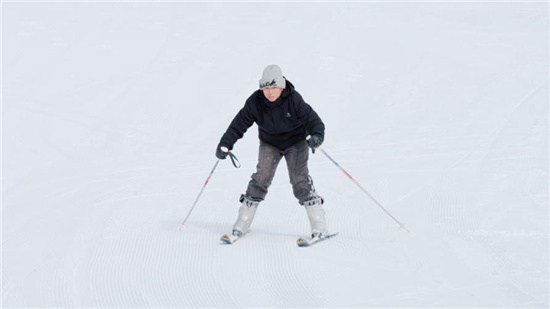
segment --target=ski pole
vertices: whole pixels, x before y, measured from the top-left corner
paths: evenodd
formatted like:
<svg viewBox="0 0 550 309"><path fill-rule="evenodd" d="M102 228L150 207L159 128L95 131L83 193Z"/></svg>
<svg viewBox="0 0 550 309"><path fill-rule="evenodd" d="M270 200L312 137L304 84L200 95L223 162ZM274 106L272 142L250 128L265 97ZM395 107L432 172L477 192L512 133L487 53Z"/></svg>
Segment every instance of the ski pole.
<svg viewBox="0 0 550 309"><path fill-rule="evenodd" d="M363 192L369 196L371 200L375 202L375 204L379 207L390 217L397 223L401 226L399 227L402 228L406 231L409 232L407 228L384 208L369 192L365 189L343 168L325 151L321 147L317 147L322 153L340 169L348 178L360 188ZM306 138L309 139L310 135Z"/></svg>
<svg viewBox="0 0 550 309"><path fill-rule="evenodd" d="M185 223L191 214L209 181L215 170L220 161L220 159L218 159L215 164L204 184L197 197L191 209L186 217L180 225L178 229L179 231L183 227ZM227 152L231 159L233 164L236 168L240 167L240 163L234 155L230 152L228 148L224 147L221 147L222 151ZM239 163L239 166L236 165L235 160Z"/></svg>

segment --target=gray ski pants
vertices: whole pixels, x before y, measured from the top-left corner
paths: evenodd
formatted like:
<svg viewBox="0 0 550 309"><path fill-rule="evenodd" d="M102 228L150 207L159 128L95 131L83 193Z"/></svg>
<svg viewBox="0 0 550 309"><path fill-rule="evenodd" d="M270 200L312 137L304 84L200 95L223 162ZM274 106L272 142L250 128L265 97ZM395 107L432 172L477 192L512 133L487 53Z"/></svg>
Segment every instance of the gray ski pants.
<svg viewBox="0 0 550 309"><path fill-rule="evenodd" d="M312 179L309 174L308 168L309 148L306 141L301 141L283 150L280 150L268 144L260 142L257 170L251 177L245 196L241 197L241 201L245 199L256 202L263 201L273 180L276 170L281 159L285 157L288 169L291 184L292 184L294 196L298 199L299 203L303 205L309 203L306 201L320 201L322 204L322 198L316 193Z"/></svg>

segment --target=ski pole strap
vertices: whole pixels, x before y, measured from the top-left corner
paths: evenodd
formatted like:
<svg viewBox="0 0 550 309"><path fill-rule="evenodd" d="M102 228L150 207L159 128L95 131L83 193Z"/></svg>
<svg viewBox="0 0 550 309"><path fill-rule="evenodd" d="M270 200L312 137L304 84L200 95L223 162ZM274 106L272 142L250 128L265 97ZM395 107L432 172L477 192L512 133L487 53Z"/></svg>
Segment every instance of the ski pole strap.
<svg viewBox="0 0 550 309"><path fill-rule="evenodd" d="M233 153L229 151L228 154L231 159L232 163L233 164L235 168L240 168L241 166L240 162L239 161ZM238 163L238 167L237 165Z"/></svg>

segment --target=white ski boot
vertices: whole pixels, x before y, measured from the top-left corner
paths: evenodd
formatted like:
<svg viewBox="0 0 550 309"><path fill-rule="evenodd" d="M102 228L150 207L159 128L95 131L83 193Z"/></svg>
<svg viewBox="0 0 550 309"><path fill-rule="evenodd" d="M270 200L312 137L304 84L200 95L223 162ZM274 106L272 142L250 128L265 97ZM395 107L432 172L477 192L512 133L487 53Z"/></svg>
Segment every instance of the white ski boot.
<svg viewBox="0 0 550 309"><path fill-rule="evenodd" d="M304 206L306 210L310 222L311 228L312 238L321 237L328 234L328 231L326 226L325 213L321 203L318 203L313 205L308 206Z"/></svg>
<svg viewBox="0 0 550 309"><path fill-rule="evenodd" d="M239 209L239 214L238 218L233 227L232 232L233 236L241 236L245 234L251 226L259 204L259 201L254 201L242 196L241 198L242 204Z"/></svg>
<svg viewBox="0 0 550 309"><path fill-rule="evenodd" d="M307 204L305 203L303 204L307 212L311 227L311 239L299 238L297 240L297 245L300 247L307 247L328 239L338 235L338 232L334 233L329 233L326 226L325 212L322 206L322 198L317 201L311 201Z"/></svg>

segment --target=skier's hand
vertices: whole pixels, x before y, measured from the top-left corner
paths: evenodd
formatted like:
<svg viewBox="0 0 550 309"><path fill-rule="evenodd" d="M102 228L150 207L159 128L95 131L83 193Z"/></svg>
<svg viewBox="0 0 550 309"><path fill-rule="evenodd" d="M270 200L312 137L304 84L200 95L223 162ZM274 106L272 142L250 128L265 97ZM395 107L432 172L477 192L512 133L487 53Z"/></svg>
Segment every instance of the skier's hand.
<svg viewBox="0 0 550 309"><path fill-rule="evenodd" d="M229 150L227 147L220 145L219 144L216 150L216 157L221 160L226 159L227 156L229 152Z"/></svg>
<svg viewBox="0 0 550 309"><path fill-rule="evenodd" d="M323 138L319 135L311 135L309 139L307 140L308 146L312 149L312 153L315 153L315 149L321 146L323 142Z"/></svg>

